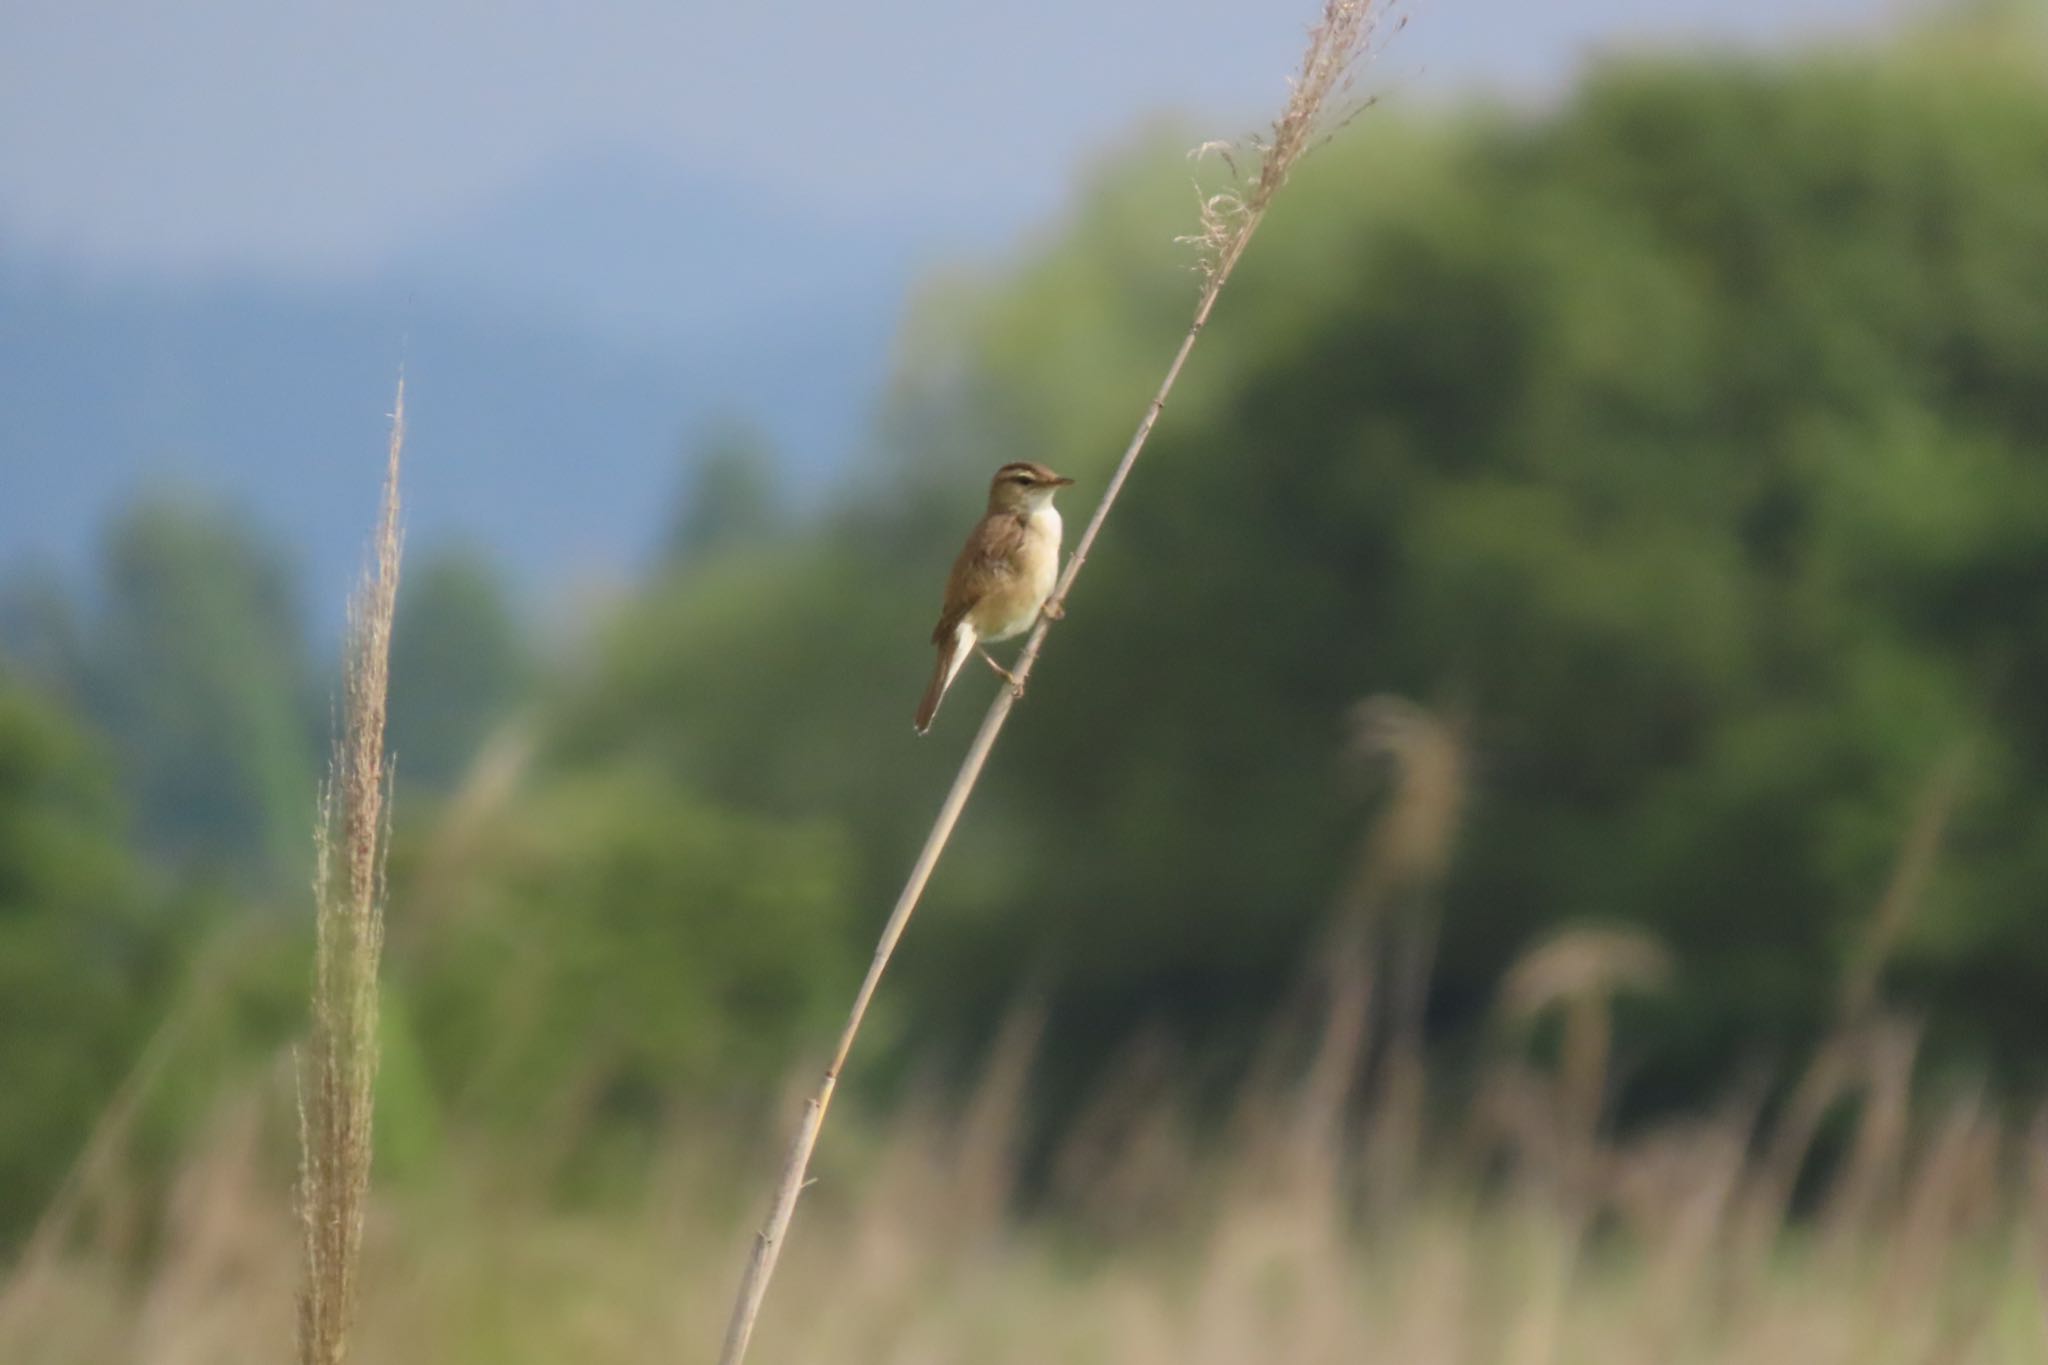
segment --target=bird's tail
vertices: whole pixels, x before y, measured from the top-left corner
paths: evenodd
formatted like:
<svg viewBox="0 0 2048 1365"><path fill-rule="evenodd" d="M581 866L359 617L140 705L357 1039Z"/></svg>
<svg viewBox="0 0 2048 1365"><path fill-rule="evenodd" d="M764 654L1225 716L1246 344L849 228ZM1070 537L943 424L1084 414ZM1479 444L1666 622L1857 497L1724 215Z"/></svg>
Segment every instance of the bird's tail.
<svg viewBox="0 0 2048 1365"><path fill-rule="evenodd" d="M939 645L933 674L917 710L914 723L917 732L921 735L927 732L946 692L974 644L972 629L963 620L956 628L951 640Z"/></svg>

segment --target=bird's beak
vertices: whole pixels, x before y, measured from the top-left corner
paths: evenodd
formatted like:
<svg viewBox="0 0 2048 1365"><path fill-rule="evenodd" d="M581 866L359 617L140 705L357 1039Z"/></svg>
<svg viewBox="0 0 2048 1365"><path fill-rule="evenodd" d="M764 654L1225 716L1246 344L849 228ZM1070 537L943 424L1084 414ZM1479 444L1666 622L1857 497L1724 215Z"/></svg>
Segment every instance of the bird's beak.
<svg viewBox="0 0 2048 1365"><path fill-rule="evenodd" d="M1075 480L1073 478L1064 476L1056 476L1050 481L1051 485L1055 487L1068 486L1074 484Z"/></svg>

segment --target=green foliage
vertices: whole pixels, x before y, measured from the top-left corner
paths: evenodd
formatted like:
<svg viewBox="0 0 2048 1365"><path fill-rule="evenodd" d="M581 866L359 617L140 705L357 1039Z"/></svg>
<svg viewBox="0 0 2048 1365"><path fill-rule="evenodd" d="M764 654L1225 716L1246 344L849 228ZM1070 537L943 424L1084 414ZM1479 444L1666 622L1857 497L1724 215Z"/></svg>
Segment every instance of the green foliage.
<svg viewBox="0 0 2048 1365"><path fill-rule="evenodd" d="M849 946L841 917L847 901L845 844L829 828L749 817L693 799L646 771L628 767L561 778L528 794L490 820L451 875L407 877L412 923L402 968L426 1070L460 1116L535 1126L563 1142L606 1124L647 1132L678 1097L701 1096L714 1081L776 1085L799 1042L810 1042L845 990Z"/></svg>
<svg viewBox="0 0 2048 1365"><path fill-rule="evenodd" d="M45 1205L122 1075L152 1016L164 947L162 927L146 917L142 887L123 847L121 822L106 762L60 713L0 678L0 1040L0 1204L0 1245L22 1232Z"/></svg>
<svg viewBox="0 0 2048 1365"><path fill-rule="evenodd" d="M693 443L688 457L689 483L667 536L666 557L671 564L686 566L730 548L758 544L781 530L783 512L781 496L776 484L775 453L767 435L751 424L730 420L708 427Z"/></svg>
<svg viewBox="0 0 2048 1365"><path fill-rule="evenodd" d="M84 671L84 641L77 611L60 576L47 566L34 564L11 571L0 585L0 660L9 675L43 692L60 695L71 688Z"/></svg>
<svg viewBox="0 0 2048 1365"><path fill-rule="evenodd" d="M292 881L307 866L309 794L316 788L315 735L291 581L279 555L220 510L162 501L141 504L114 527L107 542L102 588L104 607L93 631L81 687L85 710L107 731L144 840L151 849L180 861Z"/></svg>
<svg viewBox="0 0 2048 1365"><path fill-rule="evenodd" d="M392 677L387 743L396 760L399 780L411 790L448 790L458 782L494 727L502 722L523 691L529 670L519 624L505 599L503 586L488 562L472 552L442 550L407 570L402 584L392 642Z"/></svg>

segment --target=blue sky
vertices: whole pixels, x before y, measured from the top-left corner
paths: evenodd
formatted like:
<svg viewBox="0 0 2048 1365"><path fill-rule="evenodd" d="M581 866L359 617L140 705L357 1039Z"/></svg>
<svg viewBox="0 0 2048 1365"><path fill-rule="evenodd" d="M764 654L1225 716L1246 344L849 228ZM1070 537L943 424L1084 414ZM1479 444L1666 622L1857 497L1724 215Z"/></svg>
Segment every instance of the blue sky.
<svg viewBox="0 0 2048 1365"><path fill-rule="evenodd" d="M642 156L748 183L826 222L925 221L970 238L996 237L1055 208L1079 163L1152 110L1199 111L1227 135L1257 123L1277 102L1313 0L1042 0L1024 6L881 0L855 5L636 0L576 5L507 0L213 0L197 5L79 0L8 0L0 23L0 240L109 272L275 274L347 279L561 162L592 154ZM1409 23L1369 75L1372 86L1401 96L1482 86L1541 96L1593 51L1638 43L1773 42L1863 28L1898 13L1893 0L1405 0Z"/></svg>
<svg viewBox="0 0 2048 1365"><path fill-rule="evenodd" d="M87 573L103 526L138 496L165 489L221 497L293 551L314 603L337 603L352 579L373 505L391 386L402 365L411 379L408 505L415 546L481 545L526 584L625 579L651 552L682 487L692 433L733 416L761 424L796 487L816 490L870 447L906 292L942 262L1001 260L1021 236L1058 215L1082 168L1162 111L1209 137L1251 132L1275 113L1319 0L1041 0L1023 5L867 0L862 5L630 0L573 5L494 0L0 0L0 489L0 589L19 563ZM1363 76L1366 91L1425 102L1482 92L1538 102L1563 89L1588 57L1629 47L1774 46L1878 30L1899 16L1898 0L1397 0L1407 22Z"/></svg>

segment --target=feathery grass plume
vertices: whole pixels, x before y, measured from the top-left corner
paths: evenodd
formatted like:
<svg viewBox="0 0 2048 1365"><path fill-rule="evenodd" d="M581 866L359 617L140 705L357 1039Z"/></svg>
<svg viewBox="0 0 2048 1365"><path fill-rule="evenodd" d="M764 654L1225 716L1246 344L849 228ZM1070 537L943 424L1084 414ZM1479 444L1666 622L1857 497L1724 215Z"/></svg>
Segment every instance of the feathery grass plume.
<svg viewBox="0 0 2048 1365"><path fill-rule="evenodd" d="M1392 800L1372 828L1357 867L1357 877L1339 904L1338 915L1367 915L1384 908L1388 899L1423 888L1441 879L1448 862L1465 801L1468 760L1464 722L1460 715L1439 715L1407 699L1388 693L1362 699L1347 715L1349 754L1360 762L1386 761L1392 768Z"/></svg>
<svg viewBox="0 0 2048 1365"><path fill-rule="evenodd" d="M1312 28L1302 66L1292 80L1289 101L1267 137L1254 141L1259 166L1247 189L1203 211L1204 283L1192 320L1049 597L1048 604L1013 667L1015 687L999 690L976 734L886 924L819 1086L806 1104L784 1164L772 1205L742 1276L719 1360L721 1365L740 1365L808 1172L809 1160L839 1078L881 977L1042 648L1047 633L1163 409L1223 287L1293 167L1322 136L1334 130L1331 100L1342 94L1361 60L1372 50L1374 33L1391 0L1325 0L1320 21Z"/></svg>
<svg viewBox="0 0 2048 1365"><path fill-rule="evenodd" d="M1434 934L1429 912L1434 889L1442 880L1461 819L1466 795L1468 757L1462 716L1440 716L1404 698L1384 693L1359 701L1348 714L1347 757L1360 764L1390 766L1390 797L1368 826L1350 875L1333 904L1331 940L1325 952L1336 963L1377 957L1375 949L1393 919L1405 920L1398 989L1404 1009L1419 1014ZM1405 1014L1397 1013L1397 1024L1415 1023Z"/></svg>
<svg viewBox="0 0 2048 1365"><path fill-rule="evenodd" d="M1555 1108L1560 1144L1573 1197L1584 1200L1606 1095L1612 1039L1612 1001L1620 992L1648 992L1662 987L1672 974L1669 953L1653 938L1635 930L1586 928L1562 931L1524 954L1510 970L1500 990L1501 1007L1508 1019L1527 1025L1556 1006L1563 1014L1563 1031Z"/></svg>
<svg viewBox="0 0 2048 1365"><path fill-rule="evenodd" d="M1223 140L1204 143L1190 154L1197 159L1216 154L1230 172L1233 187L1199 197L1200 231L1177 240L1198 249L1197 266L1212 293L1221 287L1259 221L1299 160L1312 148L1369 105L1370 101L1345 101L1362 59L1376 49L1380 25L1388 19L1391 6L1383 0L1329 0L1318 23L1312 28L1301 69L1290 79L1291 97L1284 112L1266 134L1253 134L1238 145ZM1249 154L1254 169L1248 174L1238 165L1238 157ZM1406 15L1393 16L1394 32L1405 26Z"/></svg>
<svg viewBox="0 0 2048 1365"><path fill-rule="evenodd" d="M1393 694L1379 694L1359 701L1348 714L1348 755L1358 763L1390 766L1391 792L1366 833L1351 876L1334 908L1329 971L1373 975L1386 966L1385 1017L1388 1031L1372 1129L1374 1195L1384 1201L1410 1188L1419 1146L1424 1095L1423 1031L1438 930L1437 890L1446 873L1465 807L1470 760L1464 715L1456 710L1440 714Z"/></svg>
<svg viewBox="0 0 2048 1365"><path fill-rule="evenodd" d="M1546 1133L1555 1218L1544 1234L1549 1243L1547 1269L1520 1320L1505 1358L1514 1363L1556 1360L1563 1314L1583 1264L1587 1235L1602 1204L1601 1171L1604 1161L1601 1132L1612 1043L1612 1002L1617 993L1661 988L1671 974L1670 955L1648 934L1625 929L1566 929L1528 951L1510 970L1500 989L1500 1008L1508 1019L1525 1027L1555 1008L1564 1015L1558 1076L1550 1094L1536 1101Z"/></svg>
<svg viewBox="0 0 2048 1365"><path fill-rule="evenodd" d="M1313 1149L1327 1149L1346 1123L1363 1075L1377 1073L1369 1141L1375 1152L1371 1182L1375 1197L1405 1183L1404 1173L1414 1152L1422 1098L1421 1028L1436 934L1434 902L1461 818L1467 761L1462 718L1439 715L1402 697L1384 693L1362 699L1345 716L1344 760L1365 769L1386 768L1388 792L1367 825L1345 881L1332 903L1330 922L1297 983L1300 1018L1276 1020L1266 1055L1256 1066L1275 1088L1296 1042L1310 1031L1310 1001L1320 997L1322 1020L1291 1119L1293 1138Z"/></svg>
<svg viewBox="0 0 2048 1365"><path fill-rule="evenodd" d="M378 528L364 576L349 604L344 651L343 715L315 826L316 953L309 1041L300 1066L301 1163L297 1203L303 1231L303 1266L298 1312L300 1365L338 1365L345 1360L357 1291L357 1275L372 1150L373 1090L378 1064L378 964L382 946L390 768L384 751L390 642L400 566L399 473L404 434L404 383L397 390Z"/></svg>

